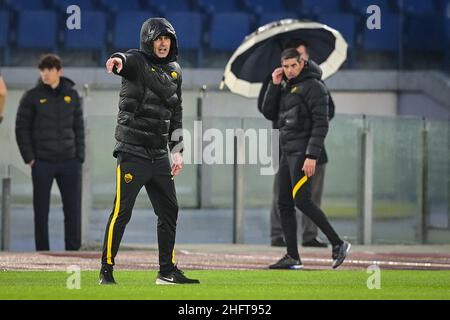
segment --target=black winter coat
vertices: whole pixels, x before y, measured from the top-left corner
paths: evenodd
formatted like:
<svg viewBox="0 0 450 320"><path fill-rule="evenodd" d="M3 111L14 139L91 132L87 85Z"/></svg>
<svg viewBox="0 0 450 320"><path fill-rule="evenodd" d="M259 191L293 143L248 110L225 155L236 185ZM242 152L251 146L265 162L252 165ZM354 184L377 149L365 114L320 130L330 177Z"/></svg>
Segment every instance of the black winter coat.
<svg viewBox="0 0 450 320"><path fill-rule="evenodd" d="M282 151L288 154L299 153L303 153L306 157L314 159L319 159L324 145L324 140L328 131L328 111L329 97L328 90L322 82L320 69L310 68L307 63L298 77L290 80L283 80L280 85L275 85L270 81L262 105L262 112L266 118L273 120L277 120L277 124L280 131L280 144Z"/></svg>
<svg viewBox="0 0 450 320"><path fill-rule="evenodd" d="M59 86L53 89L39 80L37 86L25 93L21 99L16 118L16 138L20 152L26 164L33 160L62 161L78 158L83 163L85 155L85 144L83 114L79 96L76 90L73 88L74 82L67 78L61 77Z"/></svg>
<svg viewBox="0 0 450 320"><path fill-rule="evenodd" d="M272 75L270 74L263 82L257 101L258 110L262 113L262 106L266 91L269 84L272 80ZM333 99L328 89L329 100L328 111L328 116L329 120L333 120L335 113L335 107ZM328 155L326 151L325 144L319 157L317 162L319 165L328 163ZM321 74L320 66L316 64L313 60L309 60L308 63L309 68L310 68L316 72ZM272 120L272 125L273 129L278 129L278 117L276 119Z"/></svg>
<svg viewBox="0 0 450 320"><path fill-rule="evenodd" d="M141 50L130 50L125 53L116 53L111 56L122 59L123 67L119 74L115 68L113 72L123 77L120 92L119 111L115 137L117 141L114 151L114 157L121 151L130 153L143 158L156 159L167 156L167 145L173 151L182 151L182 139L181 130L173 132L178 129L182 129L182 111L181 84L182 80L181 69L176 61L177 47L177 42L174 30L167 20L159 18L152 18L145 22L141 31ZM171 46L168 57L164 59L158 58L153 52L153 41L162 34L168 34L171 38Z"/></svg>

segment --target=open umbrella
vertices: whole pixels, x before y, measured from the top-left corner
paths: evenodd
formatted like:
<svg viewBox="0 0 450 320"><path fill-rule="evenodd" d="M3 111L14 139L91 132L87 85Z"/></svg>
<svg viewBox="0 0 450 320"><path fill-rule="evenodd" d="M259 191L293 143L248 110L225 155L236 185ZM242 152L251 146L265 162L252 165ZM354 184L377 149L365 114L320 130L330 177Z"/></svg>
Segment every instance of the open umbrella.
<svg viewBox="0 0 450 320"><path fill-rule="evenodd" d="M320 65L323 73L322 79L324 80L336 72L346 59L347 55L347 43L338 31L323 24L315 22L308 22L292 19L284 19L263 26L245 38L243 42L233 54L226 66L221 87L225 84L232 92L250 98L258 97L263 81L275 68L280 66L280 55L286 44L293 40L302 40L309 44L310 58Z"/></svg>

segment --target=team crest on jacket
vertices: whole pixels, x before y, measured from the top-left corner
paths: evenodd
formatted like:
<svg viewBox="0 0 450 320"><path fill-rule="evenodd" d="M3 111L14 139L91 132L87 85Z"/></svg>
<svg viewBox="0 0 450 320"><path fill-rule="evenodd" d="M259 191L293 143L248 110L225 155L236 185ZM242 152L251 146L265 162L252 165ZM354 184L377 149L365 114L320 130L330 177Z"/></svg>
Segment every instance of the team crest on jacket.
<svg viewBox="0 0 450 320"><path fill-rule="evenodd" d="M171 76L173 79L177 79L178 75L177 76L177 72L173 71L172 73L171 71Z"/></svg>
<svg viewBox="0 0 450 320"><path fill-rule="evenodd" d="M69 96L65 96L64 99L64 100L68 105L71 101L71 97Z"/></svg>
<svg viewBox="0 0 450 320"><path fill-rule="evenodd" d="M127 184L131 182L133 179L133 175L130 173L126 173L124 177L124 179Z"/></svg>

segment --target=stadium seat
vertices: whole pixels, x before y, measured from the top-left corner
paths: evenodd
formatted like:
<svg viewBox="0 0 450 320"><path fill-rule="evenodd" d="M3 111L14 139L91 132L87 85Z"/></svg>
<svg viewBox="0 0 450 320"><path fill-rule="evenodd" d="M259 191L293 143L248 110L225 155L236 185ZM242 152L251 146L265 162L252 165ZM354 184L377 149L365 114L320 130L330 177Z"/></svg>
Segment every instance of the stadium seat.
<svg viewBox="0 0 450 320"><path fill-rule="evenodd" d="M10 8L15 11L33 11L42 10L46 9L45 6L44 2L41 0L6 0L5 2L6 6Z"/></svg>
<svg viewBox="0 0 450 320"><path fill-rule="evenodd" d="M422 15L414 15L410 16L406 32L406 49L422 52L439 52L444 51L449 44L446 40L445 27L445 17L439 16L433 14Z"/></svg>
<svg viewBox="0 0 450 320"><path fill-rule="evenodd" d="M106 38L106 15L100 11L85 11L82 16L82 28L79 30L71 30L65 29L65 39L64 44L66 49L71 49L94 50L100 52L99 59L99 63L105 60L106 54L105 42Z"/></svg>
<svg viewBox="0 0 450 320"><path fill-rule="evenodd" d="M191 11L192 9L190 5L190 1L188 0L166 0L162 1L158 0L146 0L147 5L148 7L156 9L159 13L163 15L167 15L173 12L184 12Z"/></svg>
<svg viewBox="0 0 450 320"><path fill-rule="evenodd" d="M261 26L271 22L278 21L282 19L295 19L299 17L293 12L275 12L273 13L264 13L260 16L258 25Z"/></svg>
<svg viewBox="0 0 450 320"><path fill-rule="evenodd" d="M136 11L141 10L140 0L125 0L127 1L121 0L101 0L102 6L109 10L110 11L116 12L121 11L119 12L126 11Z"/></svg>
<svg viewBox="0 0 450 320"><path fill-rule="evenodd" d="M195 12L176 12L167 16L167 18L172 24L177 32L177 36L181 50L186 49L190 50L199 48L201 45L202 31L203 33L202 22L202 14Z"/></svg>
<svg viewBox="0 0 450 320"><path fill-rule="evenodd" d="M361 14L366 15L367 13L367 8L372 5L376 5L381 8L380 9L382 14L392 12L391 7L389 3L389 0L350 0L350 4L351 10L355 12L357 14Z"/></svg>
<svg viewBox="0 0 450 320"><path fill-rule="evenodd" d="M35 11L24 11L19 13L17 32L17 38L16 40L18 48L28 48L49 49L56 50L57 28L57 16L54 11L46 10L39 10Z"/></svg>
<svg viewBox="0 0 450 320"><path fill-rule="evenodd" d="M286 8L282 0L273 0L269 1L265 0L243 0L245 7L250 11L255 12L259 14L261 14L264 12L285 12Z"/></svg>
<svg viewBox="0 0 450 320"><path fill-rule="evenodd" d="M338 13L342 11L342 5L341 0L319 0L321 1L313 0L303 0L302 12L305 14L309 14L316 15L327 13Z"/></svg>
<svg viewBox="0 0 450 320"><path fill-rule="evenodd" d="M5 48L8 44L9 22L10 22L9 17L9 12L5 11L0 11L0 48Z"/></svg>
<svg viewBox="0 0 450 320"><path fill-rule="evenodd" d="M112 47L117 50L124 49L139 48L140 44L140 32L143 22L152 17L153 13L149 12L135 11L129 11L118 14L113 28L112 41Z"/></svg>
<svg viewBox="0 0 450 320"><path fill-rule="evenodd" d="M426 15L436 13L436 7L434 6L434 2L431 0L425 0L427 1L419 0L403 0L403 7L406 12L410 14L414 14L417 15L422 14ZM399 0L395 1L399 2Z"/></svg>
<svg viewBox="0 0 450 320"><path fill-rule="evenodd" d="M391 13L384 13L382 16L382 27L379 31L378 29L370 30L364 27L363 41L362 45L364 50L382 52L392 52L390 53L398 52L400 45L400 19L399 15Z"/></svg>
<svg viewBox="0 0 450 320"><path fill-rule="evenodd" d="M197 6L208 13L209 14L228 12L235 12L239 11L238 5L237 4L235 0L230 0L226 1L220 0L197 0Z"/></svg>
<svg viewBox="0 0 450 320"><path fill-rule="evenodd" d="M54 3L57 8L64 12L66 12L67 8L71 5L75 5L79 6L81 10L87 10L92 11L96 9L97 9L97 7L95 3L95 1L89 0L54 0Z"/></svg>
<svg viewBox="0 0 450 320"><path fill-rule="evenodd" d="M356 28L356 19L354 15L349 13L340 13L336 14L323 14L318 17L319 22L323 23L339 31L347 42L350 48L353 48L355 44Z"/></svg>
<svg viewBox="0 0 450 320"><path fill-rule="evenodd" d="M210 48L214 50L227 51L231 51L235 50L249 33L250 29L250 15L243 13L219 13L214 15L212 19L209 40Z"/></svg>
<svg viewBox="0 0 450 320"><path fill-rule="evenodd" d="M197 66L201 64L202 56L203 19L201 14L197 12L176 12L167 16L167 18L172 24L175 29L176 30L179 48L179 51L194 51L196 55L196 64Z"/></svg>

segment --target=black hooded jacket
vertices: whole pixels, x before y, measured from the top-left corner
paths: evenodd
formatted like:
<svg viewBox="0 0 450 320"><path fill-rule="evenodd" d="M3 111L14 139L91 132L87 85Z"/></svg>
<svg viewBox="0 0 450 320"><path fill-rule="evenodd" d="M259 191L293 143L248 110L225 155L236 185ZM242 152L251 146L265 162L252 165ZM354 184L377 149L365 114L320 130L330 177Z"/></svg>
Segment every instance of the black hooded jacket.
<svg viewBox="0 0 450 320"><path fill-rule="evenodd" d="M173 28L165 18L152 18L144 22L141 31L140 50L130 50L125 53L116 53L111 56L122 59L123 67L119 74L115 67L113 72L123 77L120 91L119 110L115 137L117 141L114 151L114 157L121 151L130 153L143 158L156 159L167 156L167 145L173 151L182 151L182 139L181 130L174 133L175 130L182 128L181 68L176 61L178 50L176 34ZM171 39L171 46L168 56L163 59L156 56L153 51L153 41L161 35L168 35Z"/></svg>
<svg viewBox="0 0 450 320"><path fill-rule="evenodd" d="M288 154L299 153L303 153L306 157L314 159L319 159L324 145L324 140L328 130L328 113L329 95L327 89L321 80L322 73L320 68L312 68L308 62L298 77L290 80L283 80L280 85L274 85L272 80L268 85L261 109L262 112L266 118L273 121L277 120L277 125L280 131L280 144L282 151Z"/></svg>
<svg viewBox="0 0 450 320"><path fill-rule="evenodd" d="M269 84L272 80L272 75L270 74L263 82L258 98L257 103L258 110L262 113L262 106L266 91ZM328 119L331 120L334 118L335 112L335 107L333 99L328 89L329 100L328 113ZM328 157L325 146L324 146L320 155L318 159L318 164L326 164L328 161ZM308 66L313 70L317 70L314 72L321 73L321 67L312 60L308 60ZM272 124L273 129L278 129L278 117L275 119L268 119L272 120L273 126Z"/></svg>
<svg viewBox="0 0 450 320"><path fill-rule="evenodd" d="M76 90L73 88L74 82L67 78L61 76L59 86L54 89L39 80L37 85L32 89L26 92L21 99L16 118L16 138L20 152L25 162L28 163L33 160L62 161L78 158L83 163L85 155L85 144L83 114L79 96Z"/></svg>

